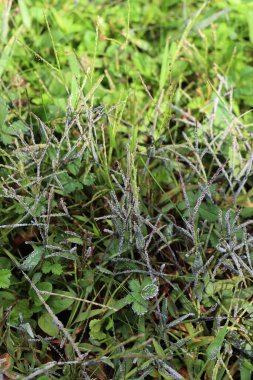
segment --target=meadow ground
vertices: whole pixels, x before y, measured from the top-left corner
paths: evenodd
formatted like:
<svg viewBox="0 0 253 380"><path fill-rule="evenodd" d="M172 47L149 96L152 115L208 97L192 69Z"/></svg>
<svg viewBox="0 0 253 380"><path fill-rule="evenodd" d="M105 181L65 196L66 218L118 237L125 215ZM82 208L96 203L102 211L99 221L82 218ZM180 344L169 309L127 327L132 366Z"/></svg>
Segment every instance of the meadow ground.
<svg viewBox="0 0 253 380"><path fill-rule="evenodd" d="M1 21L0 26L0 200L1 204L0 299L0 379L50 379L208 380L251 379L253 368L253 284L253 240L252 236L253 194L252 108L253 104L253 0L213 0L208 2L188 0L72 0L6 0L0 2Z"/></svg>

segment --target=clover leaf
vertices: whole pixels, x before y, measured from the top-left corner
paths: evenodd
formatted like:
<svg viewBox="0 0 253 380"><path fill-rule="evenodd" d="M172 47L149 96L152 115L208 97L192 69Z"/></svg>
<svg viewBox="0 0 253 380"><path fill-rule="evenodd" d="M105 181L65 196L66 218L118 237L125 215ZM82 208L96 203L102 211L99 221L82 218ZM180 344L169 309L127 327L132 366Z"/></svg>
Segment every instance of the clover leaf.
<svg viewBox="0 0 253 380"><path fill-rule="evenodd" d="M131 280L128 285L131 291L125 298L125 302L132 305L132 308L135 313L140 316L140 315L144 315L148 310L148 300L154 297L158 294L158 287L155 283L155 281L152 282L150 278L146 277L141 283L136 279L135 280Z"/></svg>

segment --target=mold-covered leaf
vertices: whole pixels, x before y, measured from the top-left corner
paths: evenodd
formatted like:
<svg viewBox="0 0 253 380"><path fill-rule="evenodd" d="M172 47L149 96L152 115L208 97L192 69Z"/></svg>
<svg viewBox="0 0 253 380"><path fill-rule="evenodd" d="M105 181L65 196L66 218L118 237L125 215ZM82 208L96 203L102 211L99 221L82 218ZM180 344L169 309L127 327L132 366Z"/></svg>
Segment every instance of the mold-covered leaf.
<svg viewBox="0 0 253 380"><path fill-rule="evenodd" d="M21 264L21 268L26 271L30 270L36 267L39 263L42 257L44 249L43 247L36 247L33 252L29 254Z"/></svg>

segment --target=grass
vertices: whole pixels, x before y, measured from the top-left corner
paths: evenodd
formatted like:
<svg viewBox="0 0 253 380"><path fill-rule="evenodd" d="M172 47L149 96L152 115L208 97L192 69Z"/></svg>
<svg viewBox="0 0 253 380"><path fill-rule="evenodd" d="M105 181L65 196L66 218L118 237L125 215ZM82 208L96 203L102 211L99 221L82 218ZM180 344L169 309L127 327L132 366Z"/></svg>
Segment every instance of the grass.
<svg viewBox="0 0 253 380"><path fill-rule="evenodd" d="M38 1L22 0L1 2L0 111L0 166L1 238L0 273L0 371L4 379L126 379L249 380L253 370L252 323L252 209L252 75L252 1L231 0L206 2L153 0L148 1Z"/></svg>

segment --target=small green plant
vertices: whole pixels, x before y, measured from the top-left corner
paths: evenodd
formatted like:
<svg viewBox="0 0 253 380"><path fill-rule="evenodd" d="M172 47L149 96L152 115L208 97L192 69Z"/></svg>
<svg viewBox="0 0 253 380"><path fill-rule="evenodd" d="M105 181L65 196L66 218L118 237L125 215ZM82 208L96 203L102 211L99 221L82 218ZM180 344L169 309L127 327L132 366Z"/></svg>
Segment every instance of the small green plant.
<svg viewBox="0 0 253 380"><path fill-rule="evenodd" d="M11 271L8 269L0 269L0 288L7 288L9 287L11 283L10 279L11 275Z"/></svg>
<svg viewBox="0 0 253 380"><path fill-rule="evenodd" d="M146 276L140 283L138 279L134 280L130 280L128 284L131 291L125 298L125 303L130 304L134 312L138 315L143 315L148 312L149 306L149 300L157 296L159 289L154 280L153 283L150 278Z"/></svg>
<svg viewBox="0 0 253 380"><path fill-rule="evenodd" d="M253 209L252 94L252 20L253 1L236 0L188 1L179 0L73 1L8 0L0 2L1 23L0 28L0 204L1 208L0 297L0 372L4 378L31 379L138 380L150 379L205 380L251 379L253 370L252 296L253 255L252 222Z"/></svg>

